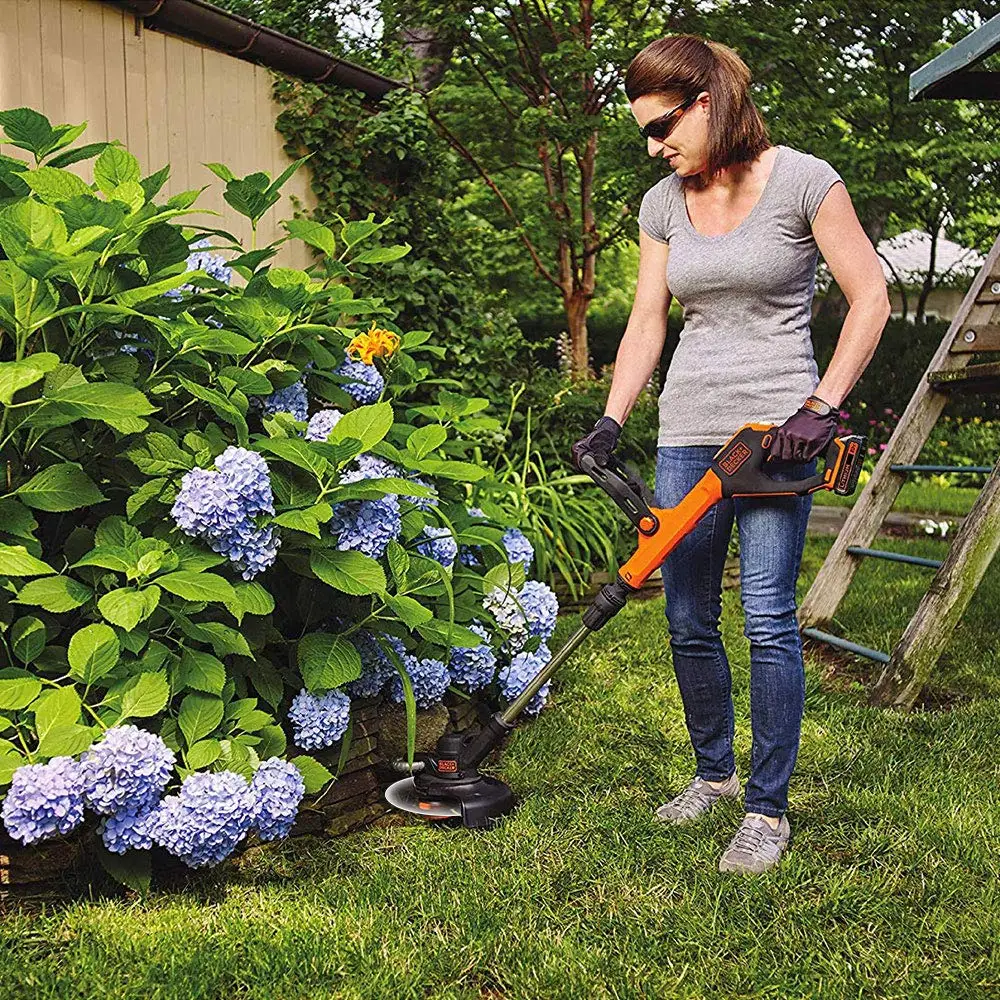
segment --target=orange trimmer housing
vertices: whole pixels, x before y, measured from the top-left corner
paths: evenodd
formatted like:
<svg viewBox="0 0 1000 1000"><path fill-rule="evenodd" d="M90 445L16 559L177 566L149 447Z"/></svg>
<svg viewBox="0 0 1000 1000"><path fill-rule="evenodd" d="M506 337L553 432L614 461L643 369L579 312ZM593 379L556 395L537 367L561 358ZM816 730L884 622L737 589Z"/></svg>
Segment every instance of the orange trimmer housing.
<svg viewBox="0 0 1000 1000"><path fill-rule="evenodd" d="M824 469L813 477L796 481L773 480L763 471L776 425L749 423L740 428L716 453L703 477L676 506L669 508L656 507L652 493L633 469L612 455L603 466L590 455L584 455L581 466L625 512L638 529L638 546L634 554L618 569L620 583L636 591L716 502L729 497L804 495L824 488L848 496L855 490L864 459L866 438L863 434L832 438L824 456Z"/></svg>

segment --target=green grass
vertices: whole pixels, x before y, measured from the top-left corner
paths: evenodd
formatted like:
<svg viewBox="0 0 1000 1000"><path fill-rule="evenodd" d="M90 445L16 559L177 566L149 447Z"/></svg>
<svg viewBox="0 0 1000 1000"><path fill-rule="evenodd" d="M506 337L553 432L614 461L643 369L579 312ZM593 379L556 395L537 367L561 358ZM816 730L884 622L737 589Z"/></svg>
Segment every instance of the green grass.
<svg viewBox="0 0 1000 1000"><path fill-rule="evenodd" d="M807 655L807 696L801 748L789 796L794 845L777 869L756 880L718 874L716 862L740 820L736 803L723 805L695 828L662 828L649 818L655 807L682 787L692 773L691 753L670 663L662 598L632 604L563 665L549 710L514 733L500 769L523 801L498 830L480 833L431 827L408 819L334 840L299 838L248 853L228 869L142 901L102 897L7 914L0 926L0 997L184 998L438 998L512 1000L571 998L987 998L1000 989L1000 865L1000 786L995 780L1000 671L992 645L1000 580L993 569L948 651L935 685L938 696L975 693L943 711L900 714L867 707L858 688L859 664L847 661L830 677L827 656ZM867 560L859 570L836 624L855 640L889 649L930 579L911 567ZM738 768L745 779L749 762L748 647L737 590L724 592L724 638L734 673ZM831 541L809 538L799 585L803 596ZM923 539L895 544L939 556L946 543ZM579 619L561 618L554 649Z"/></svg>
<svg viewBox="0 0 1000 1000"><path fill-rule="evenodd" d="M941 487L930 483L920 483L909 481L903 483L892 507L893 511L902 511L932 514L946 514L963 516L968 513L980 491L979 489L960 486ZM852 507L861 493L861 486L852 496L841 496L829 490L820 490L813 494L814 504L844 507Z"/></svg>

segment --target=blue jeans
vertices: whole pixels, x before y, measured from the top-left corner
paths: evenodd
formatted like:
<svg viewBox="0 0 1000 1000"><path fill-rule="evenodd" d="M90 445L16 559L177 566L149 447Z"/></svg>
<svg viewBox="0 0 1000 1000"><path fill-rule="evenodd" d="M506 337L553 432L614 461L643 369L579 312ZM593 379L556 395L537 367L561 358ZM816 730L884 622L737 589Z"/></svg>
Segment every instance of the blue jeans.
<svg viewBox="0 0 1000 1000"><path fill-rule="evenodd" d="M722 577L734 516L739 530L741 597L745 618L744 634L750 641L750 691L752 734L751 771L745 791L745 810L779 818L786 810L788 786L799 746L805 686L801 641L796 613L796 589L812 495L801 496L725 498L712 507L669 555L661 566L673 662L696 762L696 774L706 780L722 781L735 771L733 748L734 724L731 672L720 634ZM705 473L718 446L659 446L655 490L657 506L674 507ZM803 479L816 474L817 458L807 462L775 461L766 463L765 472L775 480Z"/></svg>

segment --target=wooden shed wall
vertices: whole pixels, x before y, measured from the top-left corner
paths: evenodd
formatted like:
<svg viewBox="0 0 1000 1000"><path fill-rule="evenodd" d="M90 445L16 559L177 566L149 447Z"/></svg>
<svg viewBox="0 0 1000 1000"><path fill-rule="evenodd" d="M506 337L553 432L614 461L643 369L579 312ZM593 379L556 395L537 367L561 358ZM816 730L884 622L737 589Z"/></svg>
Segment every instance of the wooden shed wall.
<svg viewBox="0 0 1000 1000"><path fill-rule="evenodd" d="M145 176L170 162L171 174L163 195L206 186L197 206L221 212L223 216L193 215L181 220L226 229L250 243L250 223L232 210L223 199L224 184L202 164L209 162L225 162L238 177L261 169L276 177L290 162L274 124L281 107L271 98L271 71L184 39L136 27L136 18L98 0L0 0L0 109L28 106L42 112L54 123L90 123L78 143L120 139L140 161ZM307 165L302 167L286 185L281 199L258 224L258 246L285 234L278 222L293 216L292 194L308 209L315 206ZM306 266L312 258L301 244L293 242L283 248L278 260L286 266ZM72 167L91 182L92 161ZM11 145L3 146L6 155L20 155Z"/></svg>

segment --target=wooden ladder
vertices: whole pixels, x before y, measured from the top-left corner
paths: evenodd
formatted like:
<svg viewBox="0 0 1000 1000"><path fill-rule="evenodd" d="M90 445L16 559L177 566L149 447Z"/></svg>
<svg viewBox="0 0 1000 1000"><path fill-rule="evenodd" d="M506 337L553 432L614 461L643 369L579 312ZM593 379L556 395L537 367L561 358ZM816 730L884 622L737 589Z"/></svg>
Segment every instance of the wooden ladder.
<svg viewBox="0 0 1000 1000"><path fill-rule="evenodd" d="M996 392L1000 387L1000 363L969 364L974 353L1000 351L1000 241L998 237L935 353L884 450L803 601L798 614L802 635L883 663L882 671L870 693L870 703L909 709L917 699L1000 545L1000 457L993 466L924 466L912 465L937 421L951 391ZM955 535L943 562L869 548L896 498L908 471L990 472L987 482ZM863 556L884 558L937 569L936 574L898 643L889 654L852 643L817 627L830 624Z"/></svg>

